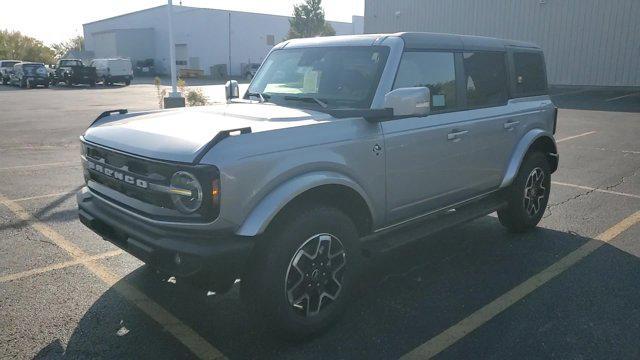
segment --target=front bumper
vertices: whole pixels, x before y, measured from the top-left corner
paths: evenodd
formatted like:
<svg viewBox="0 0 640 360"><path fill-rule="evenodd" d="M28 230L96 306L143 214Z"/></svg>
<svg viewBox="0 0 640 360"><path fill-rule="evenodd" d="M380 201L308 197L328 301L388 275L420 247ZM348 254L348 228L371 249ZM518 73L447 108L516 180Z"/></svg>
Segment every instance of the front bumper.
<svg viewBox="0 0 640 360"><path fill-rule="evenodd" d="M253 245L252 239L235 235L230 231L208 231L200 230L186 231L182 229L173 229L169 226L160 226L145 222L128 215L117 207L85 187L76 194L80 221L102 237L156 269L176 277L187 278L198 284L213 290L227 288L240 276Z"/></svg>
<svg viewBox="0 0 640 360"><path fill-rule="evenodd" d="M49 80L48 78L38 77L29 77L24 79L25 83L27 80L31 83L30 84L37 86L38 85L47 85L49 84Z"/></svg>

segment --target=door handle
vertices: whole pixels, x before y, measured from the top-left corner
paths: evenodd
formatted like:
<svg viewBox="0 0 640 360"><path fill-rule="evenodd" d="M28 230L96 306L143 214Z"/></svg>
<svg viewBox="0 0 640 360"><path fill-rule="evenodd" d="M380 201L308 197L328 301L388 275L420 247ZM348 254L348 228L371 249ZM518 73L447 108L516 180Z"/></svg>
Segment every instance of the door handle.
<svg viewBox="0 0 640 360"><path fill-rule="evenodd" d="M467 134L468 132L469 131L465 130L457 131L459 130L455 130L448 134L447 135L447 139L450 140L460 140L460 139L462 136Z"/></svg>
<svg viewBox="0 0 640 360"><path fill-rule="evenodd" d="M505 122L503 126L505 130L511 130L515 127L521 122L519 121L514 121L510 120L510 121Z"/></svg>

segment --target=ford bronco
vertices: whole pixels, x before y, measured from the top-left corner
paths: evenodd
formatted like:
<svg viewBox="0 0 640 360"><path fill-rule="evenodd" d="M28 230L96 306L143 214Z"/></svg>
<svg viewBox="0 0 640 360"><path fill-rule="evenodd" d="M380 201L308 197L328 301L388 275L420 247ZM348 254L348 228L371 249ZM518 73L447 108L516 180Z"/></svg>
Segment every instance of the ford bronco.
<svg viewBox="0 0 640 360"><path fill-rule="evenodd" d="M80 220L95 232L147 263L148 267L217 291L227 290L239 278L241 296L253 318L283 335L296 338L309 336L329 327L345 309L367 254L392 249L427 235L497 211L500 223L516 233L536 227L546 209L550 188L550 177L559 164L554 136L557 111L548 94L543 52L534 44L492 38L422 33L381 34L289 40L274 46L241 99L236 81L226 83L227 103L212 106L129 113L124 109L102 113L80 138L86 185L77 195Z"/></svg>

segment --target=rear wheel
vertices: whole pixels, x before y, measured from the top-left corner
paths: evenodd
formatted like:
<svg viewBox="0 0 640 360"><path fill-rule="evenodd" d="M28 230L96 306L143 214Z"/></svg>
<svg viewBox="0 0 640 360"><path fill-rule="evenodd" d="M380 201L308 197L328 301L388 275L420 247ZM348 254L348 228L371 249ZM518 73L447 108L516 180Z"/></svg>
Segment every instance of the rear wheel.
<svg viewBox="0 0 640 360"><path fill-rule="evenodd" d="M533 229L540 221L545 211L548 202L550 191L550 166L544 153L538 152L534 152L527 154L513 183L507 193L508 207L498 211L498 216L501 223L510 230L516 232L522 232Z"/></svg>
<svg viewBox="0 0 640 360"><path fill-rule="evenodd" d="M322 331L334 323L345 309L351 294L354 282L358 275L361 262L358 247L358 236L356 228L351 219L338 209L323 206L302 211L290 212L263 241L259 246L252 267L243 279L241 291L243 299L247 304L252 317L260 325L291 339L301 339Z"/></svg>

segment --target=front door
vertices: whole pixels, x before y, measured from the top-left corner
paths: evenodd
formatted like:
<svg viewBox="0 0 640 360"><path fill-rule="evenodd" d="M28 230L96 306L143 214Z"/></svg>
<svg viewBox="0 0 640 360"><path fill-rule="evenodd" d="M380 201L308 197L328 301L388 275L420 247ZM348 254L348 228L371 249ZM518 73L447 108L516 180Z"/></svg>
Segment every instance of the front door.
<svg viewBox="0 0 640 360"><path fill-rule="evenodd" d="M389 224L426 213L465 199L469 194L468 179L473 170L473 149L471 142L474 130L470 128L472 122L462 117L459 111L461 105L456 82L455 54L451 52L417 51L407 51L403 55L393 88L425 86L431 90L431 114L427 116L397 119L381 123L385 138L387 181L387 219Z"/></svg>

